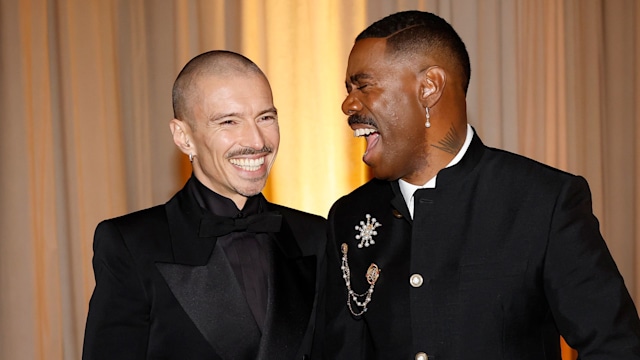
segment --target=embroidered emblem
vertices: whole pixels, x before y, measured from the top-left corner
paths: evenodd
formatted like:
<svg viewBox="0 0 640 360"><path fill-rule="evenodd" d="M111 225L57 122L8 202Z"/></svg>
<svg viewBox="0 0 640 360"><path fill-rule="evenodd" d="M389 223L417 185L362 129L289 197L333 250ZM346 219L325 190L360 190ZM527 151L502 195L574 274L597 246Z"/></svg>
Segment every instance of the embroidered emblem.
<svg viewBox="0 0 640 360"><path fill-rule="evenodd" d="M375 244L375 239L374 241L373 236L377 235L377 231L375 229L383 225L377 221L376 218L372 218L370 214L366 214L366 224L364 221L360 221L360 225L355 226L355 230L361 232L355 236L355 239L360 241L357 248L368 247L371 245Z"/></svg>

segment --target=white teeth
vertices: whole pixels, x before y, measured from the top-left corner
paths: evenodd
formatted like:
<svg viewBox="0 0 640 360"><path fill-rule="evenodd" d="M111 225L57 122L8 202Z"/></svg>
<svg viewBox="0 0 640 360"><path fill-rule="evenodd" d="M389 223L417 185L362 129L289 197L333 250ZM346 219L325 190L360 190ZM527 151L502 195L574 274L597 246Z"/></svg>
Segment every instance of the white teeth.
<svg viewBox="0 0 640 360"><path fill-rule="evenodd" d="M261 157L256 159L236 158L233 158L229 160L232 164L241 168L246 171L256 171L263 165L265 161L265 157Z"/></svg>
<svg viewBox="0 0 640 360"><path fill-rule="evenodd" d="M369 128L361 128L354 130L354 137L357 137L366 136L377 132L377 130Z"/></svg>

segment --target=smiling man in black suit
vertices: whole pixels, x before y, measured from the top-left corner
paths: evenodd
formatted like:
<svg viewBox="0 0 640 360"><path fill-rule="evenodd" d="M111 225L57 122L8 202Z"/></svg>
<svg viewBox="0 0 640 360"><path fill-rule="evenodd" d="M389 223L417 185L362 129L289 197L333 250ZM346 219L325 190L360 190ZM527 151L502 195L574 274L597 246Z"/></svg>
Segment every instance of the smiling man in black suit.
<svg viewBox="0 0 640 360"><path fill-rule="evenodd" d="M93 262L96 284L90 303L82 359L306 359L310 351L318 289L320 285L325 239L325 220L320 217L270 203L261 194L279 146L278 118L268 80L260 69L244 56L226 51L211 51L193 58L178 75L173 88L174 119L169 123L174 142L191 160L193 172L185 186L166 204L101 222L95 232Z"/></svg>

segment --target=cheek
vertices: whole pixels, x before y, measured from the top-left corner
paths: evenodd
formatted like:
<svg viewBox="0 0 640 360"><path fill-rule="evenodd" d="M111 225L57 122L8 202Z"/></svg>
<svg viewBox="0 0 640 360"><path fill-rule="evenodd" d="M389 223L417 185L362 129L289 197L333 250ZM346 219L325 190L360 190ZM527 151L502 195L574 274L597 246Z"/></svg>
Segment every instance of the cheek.
<svg viewBox="0 0 640 360"><path fill-rule="evenodd" d="M396 124L392 124L387 137L390 145L384 149L390 152L388 157L396 161L400 162L423 157L427 147L425 139L425 129L422 122L410 121L415 118L415 114L400 114Z"/></svg>
<svg viewBox="0 0 640 360"><path fill-rule="evenodd" d="M377 102L378 104L377 109L375 109L378 114L383 116L388 123L392 126L397 126L399 121L400 116L402 109L399 105L398 101L395 98L381 97ZM375 108L376 101L373 101L373 108Z"/></svg>
<svg viewBox="0 0 640 360"><path fill-rule="evenodd" d="M224 157L229 151L233 150L234 143L231 139L231 136L210 136L206 141L206 151L209 152L211 157L217 158ZM220 135L225 135L223 134L217 134Z"/></svg>
<svg viewBox="0 0 640 360"><path fill-rule="evenodd" d="M276 129L270 134L269 139L273 146L277 147L279 145L280 137L279 131L280 130Z"/></svg>
<svg viewBox="0 0 640 360"><path fill-rule="evenodd" d="M206 156L213 158L224 156L224 151L222 151L216 147L216 143L212 141L211 141L207 143L206 143L205 147L203 150L207 153Z"/></svg>
<svg viewBox="0 0 640 360"><path fill-rule="evenodd" d="M390 126L399 128L403 128L409 131L408 129L415 126L416 122L424 123L421 113L422 109L420 105L413 102L411 100L408 96L403 96L405 93L400 93L396 96L387 98L380 102L380 111L384 113Z"/></svg>
<svg viewBox="0 0 640 360"><path fill-rule="evenodd" d="M279 128L276 126L272 127L274 128L270 128L265 131L264 134L266 140L266 145L271 147L274 152L278 149L280 139Z"/></svg>

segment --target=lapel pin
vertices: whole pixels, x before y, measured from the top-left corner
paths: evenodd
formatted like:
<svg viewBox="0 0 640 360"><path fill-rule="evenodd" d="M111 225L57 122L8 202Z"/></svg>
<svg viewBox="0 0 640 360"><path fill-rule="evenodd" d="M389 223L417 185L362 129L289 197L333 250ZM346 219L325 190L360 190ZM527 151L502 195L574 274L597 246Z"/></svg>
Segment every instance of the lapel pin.
<svg viewBox="0 0 640 360"><path fill-rule="evenodd" d="M392 209L392 214L395 218L399 218L398 219L403 217L403 215L396 209Z"/></svg>
<svg viewBox="0 0 640 360"><path fill-rule="evenodd" d="M357 248L368 247L371 245L375 244L375 239L374 241L373 236L377 235L377 231L375 229L383 225L377 221L376 218L372 218L370 214L366 214L366 221L360 221L360 225L355 226L355 230L360 231L355 237L356 240L360 240Z"/></svg>

